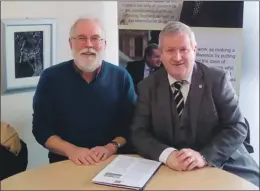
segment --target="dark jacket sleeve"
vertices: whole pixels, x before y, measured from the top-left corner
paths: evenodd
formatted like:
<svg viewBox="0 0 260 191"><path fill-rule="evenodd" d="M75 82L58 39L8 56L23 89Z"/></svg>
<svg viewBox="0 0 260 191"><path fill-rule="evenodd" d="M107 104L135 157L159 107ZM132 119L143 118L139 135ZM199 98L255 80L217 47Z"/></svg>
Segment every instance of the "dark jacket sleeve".
<svg viewBox="0 0 260 191"><path fill-rule="evenodd" d="M220 82L214 84L213 93L213 97L217 110L219 116L220 124L219 128L220 130L208 145L203 148L200 152L208 161L212 165L217 167L221 167L225 161L229 159L234 152L242 145L246 137L247 133L247 127L245 123L244 117L243 117L239 107L238 101L238 97L235 92L233 88L227 73L225 73L222 77Z"/></svg>
<svg viewBox="0 0 260 191"><path fill-rule="evenodd" d="M151 109L151 104L150 87L146 84L141 82L138 86L138 94L137 105L136 107L132 125L131 126L131 136L133 144L139 154L144 157L147 158L154 160L159 160L159 156L164 150L165 149L169 147L168 145L164 144L157 140L155 136L153 135L152 131L151 116L152 118Z"/></svg>
<svg viewBox="0 0 260 191"><path fill-rule="evenodd" d="M54 99L53 95L52 84L50 77L46 71L44 71L41 76L34 96L33 99L33 115L32 128L32 132L34 136L38 143L45 147L45 143L50 136L54 135L55 117Z"/></svg>

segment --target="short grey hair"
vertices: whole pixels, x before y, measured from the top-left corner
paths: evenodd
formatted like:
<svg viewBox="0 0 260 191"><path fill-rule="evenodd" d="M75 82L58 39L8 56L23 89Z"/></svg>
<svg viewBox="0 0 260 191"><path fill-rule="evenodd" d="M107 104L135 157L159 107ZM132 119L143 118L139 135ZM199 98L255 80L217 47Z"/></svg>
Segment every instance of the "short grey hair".
<svg viewBox="0 0 260 191"><path fill-rule="evenodd" d="M79 17L73 24L70 29L70 37L71 37L74 35L74 31L77 24L81 21L92 21L96 23L101 27L102 33L102 38L105 39L106 39L106 32L104 27L101 21L100 20L100 19L94 17L84 16L83 17Z"/></svg>
<svg viewBox="0 0 260 191"><path fill-rule="evenodd" d="M193 48L196 44L196 40L195 35L191 28L187 25L181 22L175 21L171 21L166 24L166 25L160 33L159 36L159 47L161 47L160 43L161 39L166 34L172 33L175 34L182 33L186 33L190 39L191 45Z"/></svg>

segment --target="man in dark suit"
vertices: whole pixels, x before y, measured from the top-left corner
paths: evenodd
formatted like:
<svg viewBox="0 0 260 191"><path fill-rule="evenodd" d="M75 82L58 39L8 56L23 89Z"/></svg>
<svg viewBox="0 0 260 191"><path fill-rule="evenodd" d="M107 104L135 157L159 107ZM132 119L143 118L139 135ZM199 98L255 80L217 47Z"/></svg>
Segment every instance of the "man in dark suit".
<svg viewBox="0 0 260 191"><path fill-rule="evenodd" d="M144 57L142 60L138 61L136 61L128 62L126 68L133 80L135 88L136 91L137 89L137 84L142 80L148 76L156 70L161 66L160 55L159 49L157 44L149 44L146 48L144 53Z"/></svg>
<svg viewBox="0 0 260 191"><path fill-rule="evenodd" d="M195 36L191 29L185 24L178 22L169 22L160 34L159 41L159 47L161 51L161 58L164 68L159 69L155 73L138 84L138 100L132 126L132 141L138 153L145 158L161 161L173 170L185 171L203 167L207 165L226 170L239 176L259 186L259 167L250 155L243 144L246 138L248 130L245 120L238 105L238 98L228 77L228 73L220 69L207 66L203 64L195 62L195 58L197 47Z"/></svg>

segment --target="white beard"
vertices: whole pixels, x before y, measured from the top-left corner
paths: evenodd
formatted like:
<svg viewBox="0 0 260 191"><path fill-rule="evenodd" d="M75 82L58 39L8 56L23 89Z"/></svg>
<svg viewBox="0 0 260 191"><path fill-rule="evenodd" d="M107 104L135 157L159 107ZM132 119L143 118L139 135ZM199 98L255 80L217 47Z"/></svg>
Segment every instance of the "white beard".
<svg viewBox="0 0 260 191"><path fill-rule="evenodd" d="M79 52L72 51L75 62L75 63L80 70L84 72L93 72L101 66L102 62L102 55L99 55L92 49L88 51L93 52L97 55L88 55L90 56L85 55L81 55L82 52L87 52L88 49L84 49Z"/></svg>

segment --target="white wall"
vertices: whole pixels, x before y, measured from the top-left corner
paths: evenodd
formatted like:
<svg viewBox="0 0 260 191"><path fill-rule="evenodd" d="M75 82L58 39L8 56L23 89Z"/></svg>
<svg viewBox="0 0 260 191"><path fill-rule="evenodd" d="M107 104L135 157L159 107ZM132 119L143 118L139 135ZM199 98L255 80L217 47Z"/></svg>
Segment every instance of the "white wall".
<svg viewBox="0 0 260 191"><path fill-rule="evenodd" d="M117 1L101 1L97 2L91 1L83 2L85 1L36 1L38 2L30 1L10 1L12 2L3 1L1 4L1 19L14 18L12 19L23 18L57 18L57 63L70 59L71 59L71 54L68 42L69 29L75 19L83 15L89 15L97 17L103 22L106 30L107 42L106 54L105 55L106 60L118 65L118 40L117 17ZM27 143L29 152L29 161L28 168L33 168L48 162L47 154L47 150L40 146L35 140L31 132L32 126L31 124L32 120L32 99L35 92L29 92L27 93L23 93L1 96L1 119L10 123L15 126L21 138Z"/></svg>
<svg viewBox="0 0 260 191"><path fill-rule="evenodd" d="M251 142L254 147L255 153L253 153L253 157L259 165L259 2L255 1L245 1L244 4L244 50L243 55L242 74L240 90L240 105L244 115L248 120L250 124L251 136Z"/></svg>

